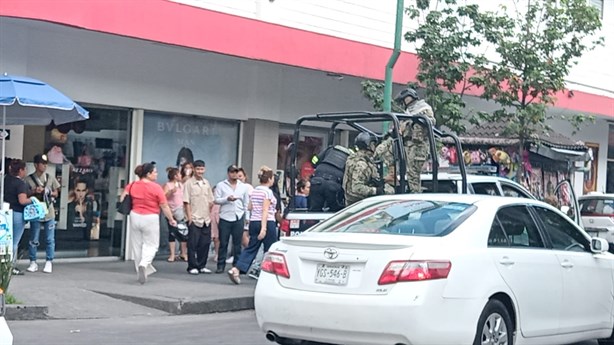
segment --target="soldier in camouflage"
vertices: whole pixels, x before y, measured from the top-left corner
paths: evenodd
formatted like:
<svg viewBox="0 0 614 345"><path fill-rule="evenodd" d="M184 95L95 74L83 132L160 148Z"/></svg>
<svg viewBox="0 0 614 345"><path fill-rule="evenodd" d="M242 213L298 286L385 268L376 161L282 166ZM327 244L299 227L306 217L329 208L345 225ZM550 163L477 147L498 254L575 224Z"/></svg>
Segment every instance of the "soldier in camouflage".
<svg viewBox="0 0 614 345"><path fill-rule="evenodd" d="M382 162L384 167L385 181L393 185L396 179L397 167L393 152L393 145L395 138L395 134L392 128L382 141L376 148L374 152L374 160ZM410 133L405 130L405 125L407 121L402 121L400 124L400 128L399 132L403 134ZM403 141L405 146L405 151L409 153L409 147L405 145L412 139L403 137Z"/></svg>
<svg viewBox="0 0 614 345"><path fill-rule="evenodd" d="M350 155L346 162L343 180L343 186L345 193L346 205L350 205L370 196L388 194L393 194L394 190L389 186L384 183L379 174L376 165L373 160L373 153L377 142L377 138L369 133L363 132L358 135L355 140L355 144L359 151L354 154Z"/></svg>
<svg viewBox="0 0 614 345"><path fill-rule="evenodd" d="M422 193L420 175L423 167L429 153L429 146L427 129L419 124L415 123L406 127L403 133L404 140L410 136L411 140L405 140L407 155L407 176L409 191L413 193ZM415 90L409 88L402 90L394 100L406 108L406 114L414 116L420 115L426 117L434 127L436 122L432 108L424 100L420 99Z"/></svg>

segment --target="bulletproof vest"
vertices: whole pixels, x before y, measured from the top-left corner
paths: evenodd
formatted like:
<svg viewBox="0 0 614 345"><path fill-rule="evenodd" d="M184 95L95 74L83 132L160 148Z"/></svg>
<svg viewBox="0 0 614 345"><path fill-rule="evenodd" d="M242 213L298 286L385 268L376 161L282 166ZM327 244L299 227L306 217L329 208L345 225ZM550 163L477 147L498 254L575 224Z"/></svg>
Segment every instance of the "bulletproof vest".
<svg viewBox="0 0 614 345"><path fill-rule="evenodd" d="M326 179L338 181L340 184L343 177L345 166L346 161L349 155L349 151L342 147L336 146L326 151L324 156L317 166L315 171L314 176L318 177L322 177Z"/></svg>
<svg viewBox="0 0 614 345"><path fill-rule="evenodd" d="M332 166L338 169L343 172L345 168L345 164L347 159L349 155L349 151L343 151L344 148L336 146L326 152L325 156L319 164L327 164Z"/></svg>

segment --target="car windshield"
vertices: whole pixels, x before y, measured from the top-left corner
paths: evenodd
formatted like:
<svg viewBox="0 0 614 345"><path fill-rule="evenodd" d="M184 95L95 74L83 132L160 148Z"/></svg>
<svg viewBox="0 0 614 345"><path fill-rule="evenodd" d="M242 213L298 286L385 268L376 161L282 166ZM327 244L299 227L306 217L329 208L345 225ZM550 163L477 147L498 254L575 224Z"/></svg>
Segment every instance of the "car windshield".
<svg viewBox="0 0 614 345"><path fill-rule="evenodd" d="M354 205L312 228L308 232L334 232L357 233L379 233L414 236L442 236L448 234L468 217L475 210L475 206L465 203L424 200L396 200L376 203L365 201Z"/></svg>

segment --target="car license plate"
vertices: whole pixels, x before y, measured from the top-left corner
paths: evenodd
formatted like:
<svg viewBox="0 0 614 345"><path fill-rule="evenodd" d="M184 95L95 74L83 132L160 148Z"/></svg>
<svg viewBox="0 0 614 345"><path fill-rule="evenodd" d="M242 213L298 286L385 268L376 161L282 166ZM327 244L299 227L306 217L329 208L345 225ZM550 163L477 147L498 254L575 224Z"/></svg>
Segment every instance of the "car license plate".
<svg viewBox="0 0 614 345"><path fill-rule="evenodd" d="M337 264L318 264L316 272L315 283L321 284L334 285L347 285L349 274L349 265Z"/></svg>
<svg viewBox="0 0 614 345"><path fill-rule="evenodd" d="M298 229L300 226L300 220L296 219L292 219L294 220L290 220L290 229Z"/></svg>

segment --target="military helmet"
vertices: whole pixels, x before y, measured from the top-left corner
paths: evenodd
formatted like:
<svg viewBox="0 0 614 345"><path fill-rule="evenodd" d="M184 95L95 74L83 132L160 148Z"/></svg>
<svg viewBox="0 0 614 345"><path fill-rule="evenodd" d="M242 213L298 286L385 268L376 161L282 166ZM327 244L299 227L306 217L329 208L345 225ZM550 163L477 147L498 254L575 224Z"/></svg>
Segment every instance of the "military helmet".
<svg viewBox="0 0 614 345"><path fill-rule="evenodd" d="M360 132L355 139L355 146L359 148L360 149L369 150L373 150L370 146L371 143L375 143L377 142L377 138L373 135L369 133L365 132Z"/></svg>
<svg viewBox="0 0 614 345"><path fill-rule="evenodd" d="M407 96L411 97L415 100L416 100L420 99L417 93L414 89L410 88L407 88L400 91L395 98L395 102L403 106L405 106L405 105L404 101Z"/></svg>

